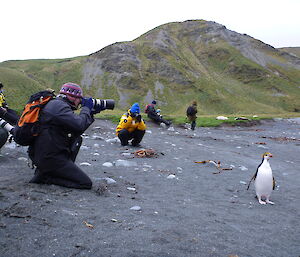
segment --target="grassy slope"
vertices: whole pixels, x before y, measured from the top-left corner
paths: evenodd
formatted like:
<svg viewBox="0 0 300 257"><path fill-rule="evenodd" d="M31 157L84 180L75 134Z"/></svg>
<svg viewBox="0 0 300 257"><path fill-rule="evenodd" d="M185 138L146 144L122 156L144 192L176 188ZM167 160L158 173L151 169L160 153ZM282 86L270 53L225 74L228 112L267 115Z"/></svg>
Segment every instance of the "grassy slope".
<svg viewBox="0 0 300 257"><path fill-rule="evenodd" d="M182 33L181 28L178 23L173 23L168 26L168 33L176 45L176 48L169 47L168 51L153 47L151 40L146 39L145 34L132 42L135 46L139 54L139 58L142 62L142 69L138 70L128 62L128 71L134 74L131 83L138 83L139 87L131 90L132 95L130 101L133 102L137 101L144 105L141 101L150 88L154 93L157 80L165 86L163 92L157 92L156 99L169 104L159 106L166 115L184 117L185 111L189 103L194 99L198 101L199 115L216 115L223 114L228 115L279 114L283 115L300 109L300 96L299 87L300 75L299 70L287 70L275 65L269 66L270 70L264 69L257 64L243 57L236 49L221 41L209 44L195 43ZM80 83L82 76L82 66L86 57L67 58L69 59L45 60L7 61L0 64L0 81L4 82L8 103L20 112L29 95L39 90L50 87L57 91L64 82L70 81ZM167 61L170 66L180 72L190 84L182 85L170 82L170 77L162 76L148 71L153 67L160 64L161 58ZM104 86L111 75L107 73L100 79L105 98L113 98L118 100L116 87ZM94 86L89 89L84 89L86 95L96 96L98 88ZM161 28L155 28L151 33L158 33ZM122 114L124 110L116 110L118 114ZM201 23L204 28L205 23Z"/></svg>

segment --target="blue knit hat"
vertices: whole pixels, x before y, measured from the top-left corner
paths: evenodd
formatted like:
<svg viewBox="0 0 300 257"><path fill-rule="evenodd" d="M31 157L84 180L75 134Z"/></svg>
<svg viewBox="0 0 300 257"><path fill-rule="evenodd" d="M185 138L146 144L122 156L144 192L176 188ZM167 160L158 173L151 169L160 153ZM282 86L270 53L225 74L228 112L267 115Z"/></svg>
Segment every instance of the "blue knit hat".
<svg viewBox="0 0 300 257"><path fill-rule="evenodd" d="M155 104L158 103L154 100L153 99L152 104Z"/></svg>
<svg viewBox="0 0 300 257"><path fill-rule="evenodd" d="M134 103L131 108L131 110L130 108L131 113L135 113L139 114L140 112L140 108L138 103Z"/></svg>

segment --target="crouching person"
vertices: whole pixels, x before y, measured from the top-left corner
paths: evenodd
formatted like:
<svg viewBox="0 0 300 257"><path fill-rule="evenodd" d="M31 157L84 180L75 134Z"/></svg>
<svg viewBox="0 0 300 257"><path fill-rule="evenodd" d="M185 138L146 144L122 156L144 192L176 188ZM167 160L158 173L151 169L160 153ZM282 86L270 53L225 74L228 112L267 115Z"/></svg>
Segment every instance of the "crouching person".
<svg viewBox="0 0 300 257"><path fill-rule="evenodd" d="M84 189L91 189L92 185L91 179L74 163L78 152L82 142L81 134L94 122L93 114L101 111L99 110L93 110L93 98L83 98L83 92L79 85L72 83L67 83L62 86L58 96L54 99L48 102L41 112L40 117L40 132L33 144L29 146L29 155L36 167L35 174L29 183L53 184L71 188ZM81 103L82 108L79 114L74 113L74 110L78 109Z"/></svg>
<svg viewBox="0 0 300 257"><path fill-rule="evenodd" d="M116 129L116 133L121 142L121 145L124 146L128 145L130 139L131 141L132 146L139 146L139 145L142 140L145 133L146 127L146 126L140 114L140 108L138 103L134 103L131 108L126 112L128 113L123 114L120 120L119 124Z"/></svg>

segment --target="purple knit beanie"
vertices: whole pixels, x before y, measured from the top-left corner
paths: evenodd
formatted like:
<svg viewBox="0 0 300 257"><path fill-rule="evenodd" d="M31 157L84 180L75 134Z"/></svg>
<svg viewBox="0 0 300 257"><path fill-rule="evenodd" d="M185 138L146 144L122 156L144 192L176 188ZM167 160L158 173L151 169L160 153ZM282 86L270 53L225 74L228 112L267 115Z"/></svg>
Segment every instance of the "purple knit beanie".
<svg viewBox="0 0 300 257"><path fill-rule="evenodd" d="M80 86L74 83L69 82L62 85L62 86L59 93L61 94L65 94L71 96L79 98L82 98L83 96L83 92Z"/></svg>

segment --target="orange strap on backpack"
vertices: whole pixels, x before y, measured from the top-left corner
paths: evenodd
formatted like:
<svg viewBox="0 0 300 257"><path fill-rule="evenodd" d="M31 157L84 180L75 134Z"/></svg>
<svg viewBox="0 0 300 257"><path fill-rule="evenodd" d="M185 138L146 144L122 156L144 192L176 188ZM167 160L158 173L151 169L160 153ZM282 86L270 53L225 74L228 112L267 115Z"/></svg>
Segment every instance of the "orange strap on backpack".
<svg viewBox="0 0 300 257"><path fill-rule="evenodd" d="M35 101L31 103L26 104L26 105L22 114L18 122L18 126L20 127L24 125L26 123L33 123L37 121L38 121L41 108L43 106L51 100L52 98L51 96L47 96L47 97L42 98L41 97L39 101Z"/></svg>

